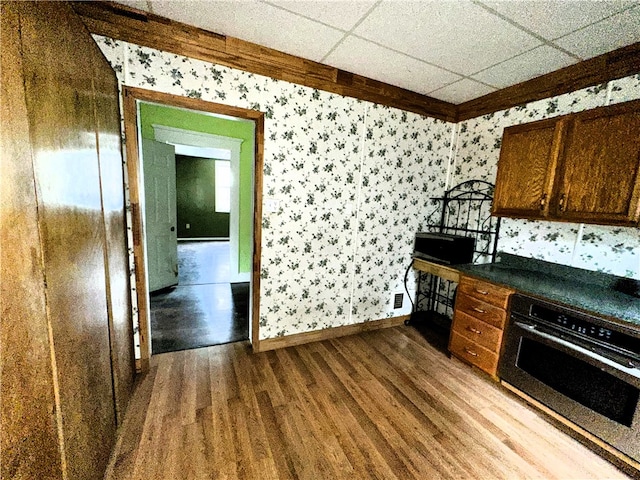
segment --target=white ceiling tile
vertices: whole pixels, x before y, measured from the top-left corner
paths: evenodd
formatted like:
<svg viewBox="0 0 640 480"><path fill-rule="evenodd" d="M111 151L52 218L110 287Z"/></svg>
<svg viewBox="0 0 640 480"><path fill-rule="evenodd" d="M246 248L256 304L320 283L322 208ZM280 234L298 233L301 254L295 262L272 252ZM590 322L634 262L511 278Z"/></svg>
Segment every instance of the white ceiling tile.
<svg viewBox="0 0 640 480"><path fill-rule="evenodd" d="M149 3L145 0L120 0L116 3L122 4L139 10L147 11L151 11L149 9Z"/></svg>
<svg viewBox="0 0 640 480"><path fill-rule="evenodd" d="M541 44L539 40L489 12L485 9L466 0L455 1L384 1L353 31L357 35L461 74L469 75Z"/></svg>
<svg viewBox="0 0 640 480"><path fill-rule="evenodd" d="M351 72L356 72L367 77L423 94L436 89L460 79L461 77L457 75L409 57L403 54L395 52L355 37L350 36L326 58L324 63Z"/></svg>
<svg viewBox="0 0 640 480"><path fill-rule="evenodd" d="M153 13L221 34L238 38L311 60L319 61L343 37L343 32L262 2L246 0L216 1L198 1L180 2L165 0L152 0Z"/></svg>
<svg viewBox="0 0 640 480"><path fill-rule="evenodd" d="M531 0L509 1L480 1L482 3L547 39L554 39L612 15L634 4L638 0Z"/></svg>
<svg viewBox="0 0 640 480"><path fill-rule="evenodd" d="M640 42L640 6L624 11L607 19L577 31L554 41L554 43L583 58L587 59L636 42Z"/></svg>
<svg viewBox="0 0 640 480"><path fill-rule="evenodd" d="M429 93L429 96L445 101L457 104L476 98L495 91L496 89L469 79L463 79L459 81L432 92Z"/></svg>
<svg viewBox="0 0 640 480"><path fill-rule="evenodd" d="M473 78L484 82L499 88L504 88L525 81L570 65L579 62L576 59L555 48L545 45L524 53L497 65L491 67L472 76Z"/></svg>
<svg viewBox="0 0 640 480"><path fill-rule="evenodd" d="M270 4L275 5L315 20L346 31L350 30L367 12L376 2L376 0L272 0L265 0Z"/></svg>

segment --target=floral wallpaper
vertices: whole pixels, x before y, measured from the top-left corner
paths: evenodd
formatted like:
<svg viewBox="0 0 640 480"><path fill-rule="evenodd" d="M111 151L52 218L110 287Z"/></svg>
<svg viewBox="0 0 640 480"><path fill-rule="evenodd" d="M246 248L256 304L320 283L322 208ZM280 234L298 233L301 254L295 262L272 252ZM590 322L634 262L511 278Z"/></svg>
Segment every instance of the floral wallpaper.
<svg viewBox="0 0 640 480"><path fill-rule="evenodd" d="M442 121L431 119L427 121L421 116L378 105L369 107L366 121L365 152L362 162L362 178L358 205L358 227L355 236L355 275L352 311L354 323L385 317L390 317L411 312L408 300L401 311L394 310L391 300L394 293L404 292L404 274L411 261L415 233L427 229L428 225L437 223L440 217L428 215L436 209L430 197L443 195L446 185L446 177L449 163L453 125ZM413 276L410 291L415 290Z"/></svg>
<svg viewBox="0 0 640 480"><path fill-rule="evenodd" d="M263 211L261 288L260 295L260 339L270 338L406 314L411 310L406 298L402 309L392 309L392 294L404 292L403 280L411 256L415 231L428 230L439 222L438 204L431 198L441 196L445 189L471 178L494 182L503 128L507 126L629 100L640 97L640 76L636 75L589 88L468 120L458 125L258 75L99 36L93 36L123 84L237 106L265 111L264 178L264 199L277 199L277 211ZM504 219L498 248L507 252L640 279L640 237L638 229ZM415 290L414 273L409 275L409 291Z"/></svg>
<svg viewBox="0 0 640 480"><path fill-rule="evenodd" d="M264 339L406 314L410 312L410 303L406 300L401 309L392 309L392 295L404 291L403 278L411 257L415 232L438 220L431 197L441 195L445 188L449 165L454 124L225 67L96 35L97 43L115 70L122 84L265 111L265 126L263 199L277 199L278 209L272 212L263 209L259 338ZM415 290L415 277L409 274L409 291Z"/></svg>
<svg viewBox="0 0 640 480"><path fill-rule="evenodd" d="M502 222L498 249L506 252L586 269L601 271L627 277L640 279L640 231L636 228L572 224L559 222L521 220L504 218ZM481 178L491 182L495 181L502 133L505 127L640 98L640 75L635 75L566 94L530 103L458 123L458 132L451 185L470 179Z"/></svg>

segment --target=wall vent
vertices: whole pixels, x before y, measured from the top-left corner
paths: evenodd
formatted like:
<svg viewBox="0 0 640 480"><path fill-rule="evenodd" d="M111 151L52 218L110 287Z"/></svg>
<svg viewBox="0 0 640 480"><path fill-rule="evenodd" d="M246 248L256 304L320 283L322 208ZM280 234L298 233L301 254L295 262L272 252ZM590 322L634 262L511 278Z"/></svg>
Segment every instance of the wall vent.
<svg viewBox="0 0 640 480"><path fill-rule="evenodd" d="M394 309L398 309L402 308L403 304L403 298L404 294L402 293L396 293L394 296Z"/></svg>

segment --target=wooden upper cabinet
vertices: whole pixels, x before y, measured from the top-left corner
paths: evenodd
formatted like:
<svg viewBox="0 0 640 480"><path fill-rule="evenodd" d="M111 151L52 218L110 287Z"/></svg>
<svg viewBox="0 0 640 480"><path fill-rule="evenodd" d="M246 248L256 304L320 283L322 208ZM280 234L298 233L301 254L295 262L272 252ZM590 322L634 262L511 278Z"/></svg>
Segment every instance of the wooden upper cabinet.
<svg viewBox="0 0 640 480"><path fill-rule="evenodd" d="M562 160L558 170L556 209L555 215L567 221L572 221L617 224L625 225L638 223L640 211L639 206L640 184L640 101L586 112L575 117L567 133Z"/></svg>
<svg viewBox="0 0 640 480"><path fill-rule="evenodd" d="M565 123L554 120L547 120L539 122L515 126L505 129L502 142L493 206L493 215L529 218L545 218L548 213L558 155L561 134L564 130Z"/></svg>
<svg viewBox="0 0 640 480"><path fill-rule="evenodd" d="M618 225L637 225L640 221L640 100L507 128L504 132L498 170L493 206L493 215L521 218Z"/></svg>

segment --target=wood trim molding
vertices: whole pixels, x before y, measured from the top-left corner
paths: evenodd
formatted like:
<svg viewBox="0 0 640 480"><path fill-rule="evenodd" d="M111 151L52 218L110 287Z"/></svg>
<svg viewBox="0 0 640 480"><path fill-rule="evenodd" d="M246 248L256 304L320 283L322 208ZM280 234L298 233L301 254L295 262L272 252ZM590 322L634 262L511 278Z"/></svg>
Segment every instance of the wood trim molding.
<svg viewBox="0 0 640 480"><path fill-rule="evenodd" d="M260 263L261 259L262 189L264 133L264 114L260 112L211 102L133 87L123 86L124 123L126 143L127 169L129 181L132 221L134 258L136 273L136 291L138 304L140 347L141 357L138 363L141 372L148 372L151 353L151 338L148 301L148 286L146 280L146 262L144 254L144 232L142 216L140 209L141 201L141 173L139 153L137 101L143 101L242 118L255 122L254 189L254 211L253 272L251 326L252 344L254 351L259 351L260 346L259 335Z"/></svg>
<svg viewBox="0 0 640 480"><path fill-rule="evenodd" d="M457 106L457 121L462 121L530 102L552 97L638 73L640 72L640 42L633 44L538 77L461 104Z"/></svg>
<svg viewBox="0 0 640 480"><path fill-rule="evenodd" d="M453 104L368 78L239 39L218 34L118 4L107 2L78 2L72 2L73 8L80 16L91 33L97 34L210 62L346 96L368 101L452 122L456 122L456 108Z"/></svg>
<svg viewBox="0 0 640 480"><path fill-rule="evenodd" d="M410 319L410 315L401 316L369 321L361 323L330 328L273 338L265 339L260 341L258 352L262 352L277 349L330 339L359 333L374 330L402 325L406 320Z"/></svg>
<svg viewBox="0 0 640 480"><path fill-rule="evenodd" d="M325 65L235 38L217 34L122 5L104 1L88 2L75 1L71 4L91 33L99 34L153 48L247 71L298 84L401 109L452 122L461 121L535 101L574 91L640 72L640 42L613 51L458 105L446 102Z"/></svg>

